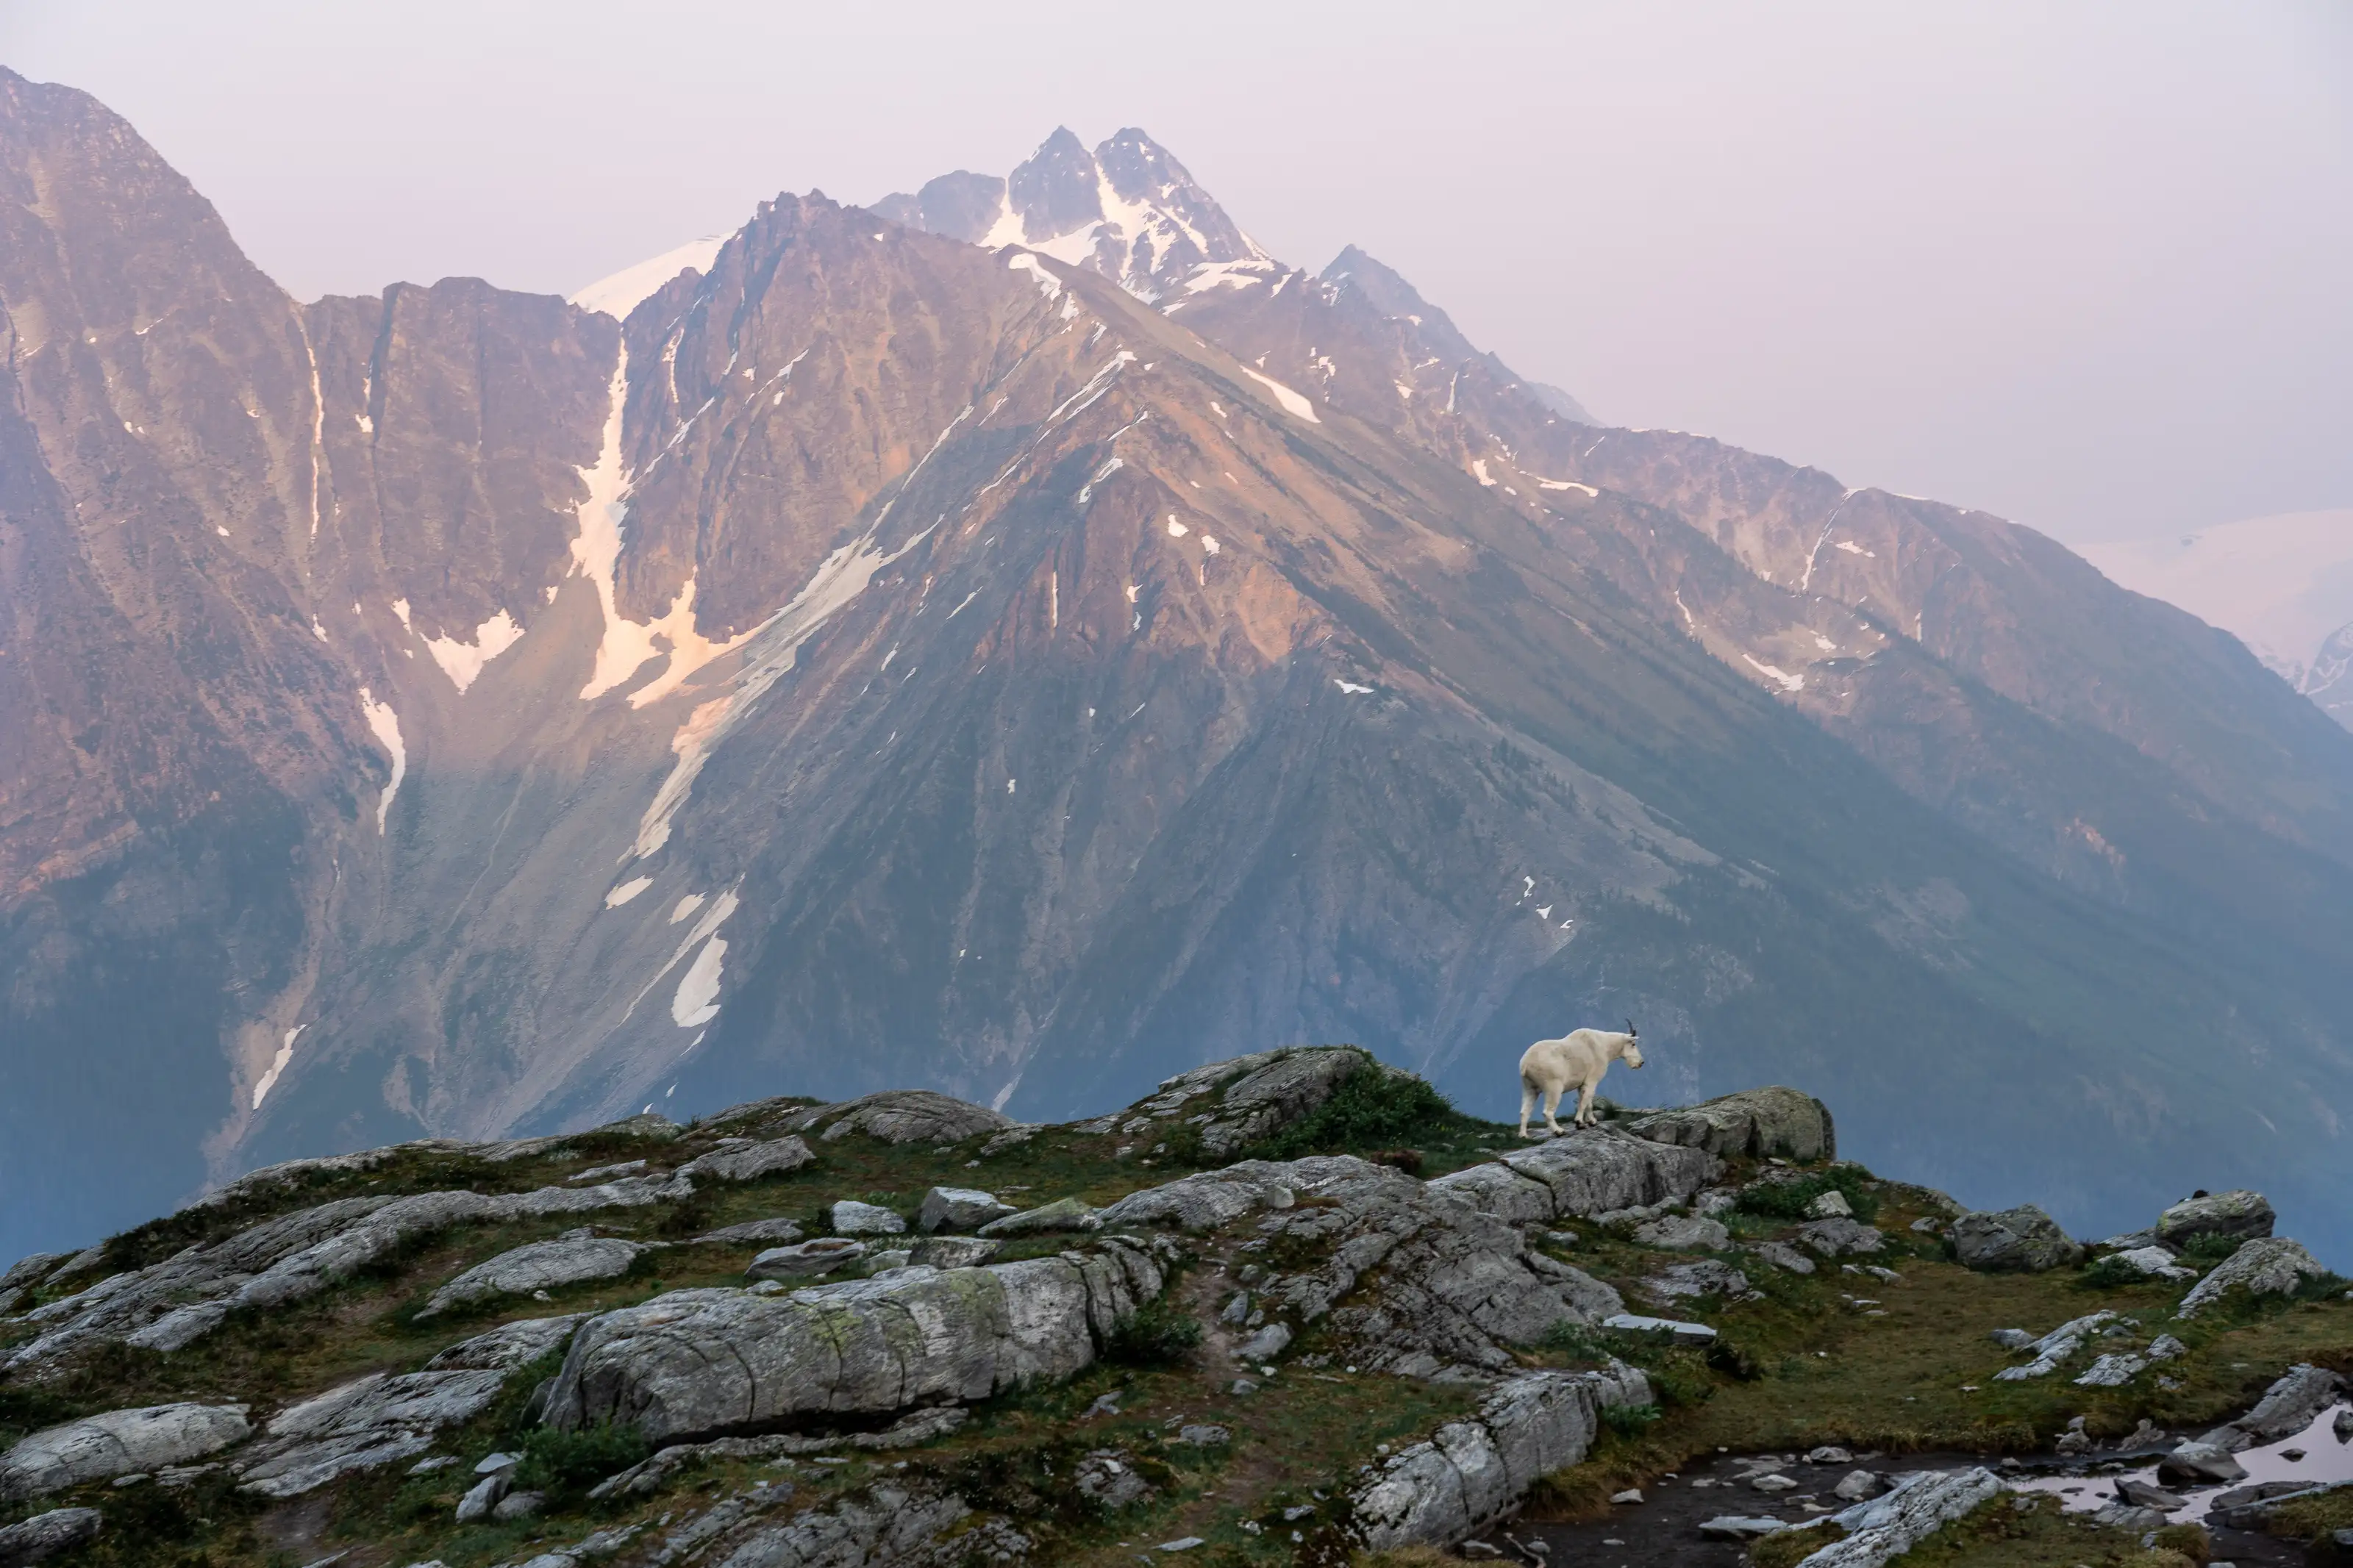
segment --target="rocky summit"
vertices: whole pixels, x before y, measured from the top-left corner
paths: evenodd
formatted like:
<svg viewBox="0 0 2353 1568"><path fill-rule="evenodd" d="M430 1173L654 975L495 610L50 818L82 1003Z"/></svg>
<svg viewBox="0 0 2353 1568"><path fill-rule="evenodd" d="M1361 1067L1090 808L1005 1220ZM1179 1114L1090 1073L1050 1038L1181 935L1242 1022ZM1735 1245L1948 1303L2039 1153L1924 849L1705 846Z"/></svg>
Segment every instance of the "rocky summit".
<svg viewBox="0 0 2353 1568"><path fill-rule="evenodd" d="M132 1231L11 1266L0 1330L0 1563L503 1568L1198 1563L1398 1568L1446 1556L1787 1568L1876 1568L1910 1551L1957 1564L2148 1567L2263 1560L2349 1527L2353 1295L2242 1190L2149 1214L2147 1230L2084 1244L2031 1206L1986 1215L1841 1157L1829 1106L1784 1086L1653 1110L1604 1105L1599 1126L1525 1141L1351 1047L1268 1050L1178 1073L1125 1109L1075 1122L1020 1123L934 1091L885 1091L842 1103L771 1097L682 1124L650 1115L522 1142L420 1142L269 1169Z"/></svg>
<svg viewBox="0 0 2353 1568"><path fill-rule="evenodd" d="M914 1152L1147 1100L1149 1086L1287 1040L1353 1040L1491 1115L1511 1110L1517 1053L1577 1021L1640 1022L1650 1100L1694 1102L1767 1081L1837 1087L1842 1146L2003 1212L2026 1202L2085 1235L2145 1228L2184 1185L2262 1190L2308 1242L2353 1245L2341 1151L2353 1064L2353 737L2224 633L2119 587L2033 530L1677 431L1619 427L1483 350L1398 272L1355 246L1316 268L1270 254L1170 151L1134 126L1093 141L1060 129L1008 172L920 171L870 205L779 192L733 228L557 300L464 277L297 300L253 263L211 204L129 124L82 91L0 73L0 1250L52 1252L284 1163L407 1144L412 1163L633 1116L703 1117L786 1086L854 1107L798 1127L747 1113L691 1176L651 1137L611 1153L706 1191L876 1137ZM158 1346L296 1283L322 1237L183 1260L184 1281L121 1305ZM1308 1088L1287 1065L1221 1103L1105 1136L1187 1157L1240 1154ZM1726 1158L1816 1159L1764 1102L1652 1140ZM522 1189L385 1210L336 1246L397 1258L425 1224L522 1223L442 1211ZM617 1170L569 1224L623 1223L662 1183ZM1518 1169L1498 1186L1517 1207L1623 1176ZM1050 1194L1001 1234L1087 1236ZM2168 1236L2252 1234L2252 1210L2173 1217ZM1831 1212L1807 1217L1841 1261L1868 1254Z"/></svg>

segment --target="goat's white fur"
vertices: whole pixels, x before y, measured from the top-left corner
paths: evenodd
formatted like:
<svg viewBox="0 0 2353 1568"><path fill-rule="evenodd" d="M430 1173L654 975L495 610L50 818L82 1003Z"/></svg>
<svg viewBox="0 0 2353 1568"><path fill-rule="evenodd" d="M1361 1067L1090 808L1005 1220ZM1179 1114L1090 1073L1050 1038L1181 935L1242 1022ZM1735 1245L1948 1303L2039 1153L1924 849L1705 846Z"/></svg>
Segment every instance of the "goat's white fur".
<svg viewBox="0 0 2353 1568"><path fill-rule="evenodd" d="M1621 1059L1637 1070L1644 1065L1635 1034L1583 1028L1560 1038L1539 1040L1528 1047L1519 1063L1523 1094L1519 1128L1521 1137L1528 1137L1528 1118L1541 1095L1546 1127L1556 1135L1562 1131L1554 1115L1565 1092L1574 1085L1580 1092L1572 1125L1588 1126L1597 1121L1592 1110L1596 1091L1612 1060Z"/></svg>

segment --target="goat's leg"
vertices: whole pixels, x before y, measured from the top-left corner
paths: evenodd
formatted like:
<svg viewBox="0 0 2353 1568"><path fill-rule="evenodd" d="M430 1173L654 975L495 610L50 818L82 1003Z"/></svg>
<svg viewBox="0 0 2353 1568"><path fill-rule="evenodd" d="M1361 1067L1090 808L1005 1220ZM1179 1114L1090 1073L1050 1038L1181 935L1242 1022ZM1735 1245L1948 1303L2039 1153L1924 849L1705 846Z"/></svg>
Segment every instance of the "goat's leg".
<svg viewBox="0 0 2353 1568"><path fill-rule="evenodd" d="M1598 1079L1591 1079L1581 1086L1577 1109L1575 1121L1577 1125L1589 1127L1596 1124L1597 1120L1592 1108L1598 1087Z"/></svg>
<svg viewBox="0 0 2353 1568"><path fill-rule="evenodd" d="M1546 1126L1553 1134L1558 1135L1563 1131L1555 1117L1565 1086L1548 1086L1546 1093L1544 1109Z"/></svg>
<svg viewBox="0 0 2353 1568"><path fill-rule="evenodd" d="M1518 1130L1519 1136L1524 1140L1529 1137L1528 1119L1538 1100L1537 1090L1524 1079Z"/></svg>

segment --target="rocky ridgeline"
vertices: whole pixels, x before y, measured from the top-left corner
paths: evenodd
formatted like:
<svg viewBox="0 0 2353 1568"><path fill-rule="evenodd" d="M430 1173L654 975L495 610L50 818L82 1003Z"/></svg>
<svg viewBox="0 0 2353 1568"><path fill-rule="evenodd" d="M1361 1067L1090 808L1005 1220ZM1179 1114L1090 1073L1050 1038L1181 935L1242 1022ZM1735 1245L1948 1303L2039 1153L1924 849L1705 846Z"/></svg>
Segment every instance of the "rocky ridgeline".
<svg viewBox="0 0 2353 1568"><path fill-rule="evenodd" d="M586 1494L607 1511L663 1494L683 1470L754 1460L788 1475L586 1532L513 1561L535 1568L705 1561L738 1564L1040 1560L1040 1525L940 1457L846 1491L790 1479L789 1467L847 1453L939 1450L979 1403L1068 1380L1145 1341L1229 1371L1237 1397L1276 1376L1388 1375L1468 1395L1463 1415L1366 1456L1318 1525L1363 1548L1458 1544L1507 1516L1536 1480L1583 1460L1614 1409L1647 1412L1658 1400L1646 1373L1611 1356L1592 1371L1532 1366L1530 1351L1619 1330L1701 1346L1717 1333L1691 1312L1757 1298L1750 1269L1901 1278L1873 1262L1890 1238L1856 1217L1843 1193L1829 1110L1794 1089L1765 1089L1494 1150L1430 1181L1357 1153L1254 1159L1344 1101L1419 1086L1351 1048L1310 1048L1250 1056L1178 1076L1123 1113L1047 1130L922 1090L828 1105L763 1100L682 1128L649 1115L579 1135L478 1144L430 1142L257 1171L170 1220L79 1254L26 1258L0 1279L0 1302L29 1308L0 1324L6 1384L55 1384L100 1352L189 1355L222 1331L382 1274L428 1244L462 1237L465 1257L406 1319L412 1328L613 1285L680 1247L754 1252L738 1284L666 1289L628 1305L518 1318L447 1342L412 1370L380 1369L257 1412L250 1402L185 1401L97 1412L30 1433L0 1458L0 1503L114 1485L228 1484L248 1498L280 1504L388 1466L424 1475L468 1458L437 1451L498 1406L551 1435L628 1432L640 1445ZM578 1216L691 1215L713 1195L824 1168L825 1151L852 1141L952 1156L976 1171L1046 1136L1100 1139L1128 1191L1099 1207L1069 1192L1021 1206L980 1185L933 1185L918 1201L851 1197L664 1240L599 1235L593 1225L523 1240L512 1228ZM2291 1291L2319 1270L2248 1194L2168 1209L2151 1231L2102 1244L2107 1266L2167 1276L2208 1237L2242 1242L2181 1303L2185 1319L2230 1294ZM1925 1189L1908 1189L1970 1268L2032 1271L2078 1264L2084 1250L2035 1209L1975 1215ZM2076 1384L2122 1384L2177 1354L2106 1312L2015 1341L2017 1380L2052 1376L2100 1351ZM557 1518L513 1453L490 1454L455 1507L452 1527ZM2334 1374L2316 1374L2232 1426L2182 1446L2179 1461L2219 1473L2232 1453L2335 1396ZM0 1531L0 1563L35 1562L92 1539L108 1512L102 1489L92 1507L49 1508ZM1947 1486L1896 1492L1819 1568L1852 1568L1873 1531L1891 1541L1969 1489ZM1087 1455L1070 1483L1107 1513L1151 1494L1148 1465L1107 1448ZM1654 1265L1614 1285L1562 1258L1576 1224L1623 1237ZM472 1174L470 1186L302 1198L403 1173ZM1736 1242L1725 1220L1739 1205L1791 1211L1788 1236ZM1230 1440L1226 1427L1191 1425L1168 1440L1206 1449ZM1135 1185L1163 1158L1207 1167ZM1666 1316L1630 1312L1621 1284Z"/></svg>

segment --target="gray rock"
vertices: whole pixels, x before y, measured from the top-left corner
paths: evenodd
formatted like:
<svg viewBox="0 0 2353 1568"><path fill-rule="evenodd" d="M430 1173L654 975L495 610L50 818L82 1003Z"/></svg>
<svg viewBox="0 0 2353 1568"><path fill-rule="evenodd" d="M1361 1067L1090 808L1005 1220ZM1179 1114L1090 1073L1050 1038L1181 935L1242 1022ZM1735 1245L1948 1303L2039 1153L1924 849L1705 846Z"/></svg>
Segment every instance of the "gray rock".
<svg viewBox="0 0 2353 1568"><path fill-rule="evenodd" d="M846 1236L899 1235L908 1229L905 1219L892 1209L854 1200L839 1200L829 1206L828 1222L835 1234Z"/></svg>
<svg viewBox="0 0 2353 1568"><path fill-rule="evenodd" d="M0 1291L14 1289L28 1289L39 1284L60 1264L75 1255L62 1252L46 1252L28 1255L11 1266L5 1274L0 1274Z"/></svg>
<svg viewBox="0 0 2353 1568"><path fill-rule="evenodd" d="M1654 1300L1670 1303L1677 1300L1718 1295L1736 1300L1755 1299L1758 1295L1745 1274L1730 1265L1712 1259L1673 1266L1645 1281L1642 1289Z"/></svg>
<svg viewBox="0 0 2353 1568"><path fill-rule="evenodd" d="M2274 1382L2252 1410L2232 1422L2204 1434L2200 1440L2234 1453L2253 1447L2281 1440L2305 1431L2321 1413L2336 1404L2345 1389L2344 1380L2336 1372L2302 1363Z"/></svg>
<svg viewBox="0 0 2353 1568"><path fill-rule="evenodd" d="M571 1314L512 1321L448 1347L426 1362L425 1371L471 1370L507 1372L527 1364L565 1345L586 1314Z"/></svg>
<svg viewBox="0 0 2353 1568"><path fill-rule="evenodd" d="M1725 1156L1779 1157L1800 1161L1836 1158L1834 1124L1826 1105L1792 1089L1766 1086L1689 1106L1638 1117L1626 1125L1636 1136Z"/></svg>
<svg viewBox="0 0 2353 1568"><path fill-rule="evenodd" d="M0 1568L27 1568L94 1540L101 1531L103 1522L100 1511L88 1507L48 1510L0 1529Z"/></svg>
<svg viewBox="0 0 2353 1568"><path fill-rule="evenodd" d="M1180 1427L1176 1440L1182 1444L1193 1447L1209 1447L1221 1446L1230 1441L1230 1432L1228 1427L1217 1425L1190 1425Z"/></svg>
<svg viewBox="0 0 2353 1568"><path fill-rule="evenodd" d="M1671 1334L1673 1343L1697 1345L1712 1343L1717 1336L1715 1329L1704 1324L1626 1313L1618 1313L1602 1320L1602 1327L1625 1332L1648 1333L1664 1332Z"/></svg>
<svg viewBox="0 0 2353 1568"><path fill-rule="evenodd" d="M106 1247L100 1243L72 1255L48 1273L43 1283L53 1288L69 1279L101 1270L106 1261Z"/></svg>
<svg viewBox="0 0 2353 1568"><path fill-rule="evenodd" d="M715 1149L679 1167L678 1173L691 1179L741 1183L797 1170L812 1163L815 1157L802 1138L790 1136L772 1141L735 1142Z"/></svg>
<svg viewBox="0 0 2353 1568"><path fill-rule="evenodd" d="M1943 1525L1964 1516L2003 1492L2002 1483L1992 1472L1981 1468L1948 1472L1917 1472L1902 1478L1888 1492L1831 1516L1848 1534L1802 1559L1801 1568L1877 1568L1911 1549Z"/></svg>
<svg viewBox="0 0 2353 1568"><path fill-rule="evenodd" d="M1723 1515L1709 1519L1698 1526L1699 1534L1707 1539L1736 1542L1752 1541L1792 1528L1789 1524L1778 1519L1764 1516Z"/></svg>
<svg viewBox="0 0 2353 1568"><path fill-rule="evenodd" d="M1819 1194L1808 1203L1805 1210L1806 1217L1812 1219L1841 1218L1854 1218L1854 1211L1842 1192L1833 1188Z"/></svg>
<svg viewBox="0 0 2353 1568"><path fill-rule="evenodd" d="M109 1412L36 1431L16 1443L0 1460L0 1502L38 1496L87 1482L184 1464L220 1450L249 1436L245 1406L180 1403Z"/></svg>
<svg viewBox="0 0 2353 1568"><path fill-rule="evenodd" d="M2156 1509L2168 1513L2188 1506L2186 1500L2155 1484L2127 1476L2117 1480L2116 1490L2119 1500L2131 1505Z"/></svg>
<svg viewBox="0 0 2353 1568"><path fill-rule="evenodd" d="M1810 1450L1803 1456L1809 1464L1837 1465L1852 1463L1853 1456L1850 1450L1839 1446L1821 1446Z"/></svg>
<svg viewBox="0 0 2353 1568"><path fill-rule="evenodd" d="M861 1272L868 1277L878 1277L893 1270L908 1268L915 1267L911 1247L870 1252Z"/></svg>
<svg viewBox="0 0 2353 1568"><path fill-rule="evenodd" d="M858 1133L894 1145L917 1142L951 1144L979 1134L1001 1131L1013 1126L1011 1120L993 1110L928 1090L894 1090L804 1111L788 1125L796 1131L823 1124L822 1140L832 1142Z"/></svg>
<svg viewBox="0 0 2353 1568"><path fill-rule="evenodd" d="M1389 1457L1351 1495L1354 1520L1367 1549L1380 1552L1416 1543L1451 1547L1502 1518L1539 1477L1581 1461L1597 1434L1603 1407L1647 1404L1652 1398L1646 1378L1634 1369L1614 1364L1603 1373L1524 1373L1499 1384L1482 1400L1475 1417L1442 1426L1431 1437Z"/></svg>
<svg viewBox="0 0 2353 1568"><path fill-rule="evenodd" d="M1401 1076L1355 1047L1315 1047L1262 1052L1210 1064L1163 1080L1155 1093L1107 1121L1103 1131L1118 1123L1139 1134L1175 1119L1196 1127L1202 1150L1214 1158L1228 1158L1248 1145L1273 1136L1302 1121L1322 1106L1340 1083L1362 1069Z"/></svg>
<svg viewBox="0 0 2353 1568"><path fill-rule="evenodd" d="M1786 1475L1769 1472L1751 1479L1748 1483L1751 1489L1767 1493L1778 1493L1796 1489L1799 1483Z"/></svg>
<svg viewBox="0 0 2353 1568"><path fill-rule="evenodd" d="M1731 1239L1727 1228L1720 1222L1713 1219L1672 1215L1657 1219L1635 1228L1632 1238L1640 1245L1665 1250L1728 1250Z"/></svg>
<svg viewBox="0 0 2353 1568"><path fill-rule="evenodd" d="M1265 1324L1235 1349L1237 1359L1253 1365L1271 1361L1289 1346L1293 1337L1292 1330L1281 1321Z"/></svg>
<svg viewBox="0 0 2353 1568"><path fill-rule="evenodd" d="M1049 1204L992 1220L979 1227L979 1235L992 1238L1064 1232L1089 1233L1102 1229L1106 1220L1076 1197L1066 1197Z"/></svg>
<svg viewBox="0 0 2353 1568"><path fill-rule="evenodd" d="M869 1451L897 1450L931 1442L958 1430L969 1417L960 1406L920 1409L878 1432L861 1432L846 1436L780 1434L752 1437L725 1437L700 1443L665 1445L642 1463L606 1479L590 1490L590 1500L601 1501L612 1496L649 1495L660 1489L671 1475L690 1465L715 1459L768 1461L781 1458L830 1453L846 1447Z"/></svg>
<svg viewBox="0 0 2353 1568"><path fill-rule="evenodd" d="M1885 1484L1878 1475L1867 1469L1854 1469L1842 1478L1833 1489L1833 1495L1842 1501L1852 1502L1861 1501L1876 1496L1885 1489Z"/></svg>
<svg viewBox="0 0 2353 1568"><path fill-rule="evenodd" d="M546 1495L537 1491L516 1491L506 1495L491 1510L492 1519L501 1522L534 1517L543 1509Z"/></svg>
<svg viewBox="0 0 2353 1568"><path fill-rule="evenodd" d="M1884 1236L1875 1228L1849 1218L1831 1217L1807 1221L1798 1228L1798 1242L1820 1257L1833 1258L1841 1257L1875 1255L1884 1248Z"/></svg>
<svg viewBox="0 0 2353 1568"><path fill-rule="evenodd" d="M2178 1265L2175 1255L2164 1247L2153 1245L2111 1252L2100 1261L2104 1264L2112 1264L2130 1269L2145 1278L2159 1278L2170 1280L2185 1280L2197 1278L2196 1270Z"/></svg>
<svg viewBox="0 0 2353 1568"><path fill-rule="evenodd" d="M765 1250L758 1254L745 1270L748 1279L782 1280L813 1278L827 1274L864 1258L869 1251L865 1243L840 1237L824 1237Z"/></svg>
<svg viewBox="0 0 2353 1568"><path fill-rule="evenodd" d="M2242 1189L2182 1201L2162 1211L2155 1228L2157 1239L2178 1248L2199 1237L2214 1236L2246 1238L2271 1237L2275 1220L2274 1208L2261 1194Z"/></svg>
<svg viewBox="0 0 2353 1568"><path fill-rule="evenodd" d="M2146 1368L2147 1363L2143 1356L2127 1353L2111 1353L2099 1356L2090 1368L2073 1380L2075 1385L2090 1387L2121 1387Z"/></svg>
<svg viewBox="0 0 2353 1568"><path fill-rule="evenodd" d="M2179 1479L2193 1485L2244 1481L2247 1472L2227 1448L2201 1441L2185 1441L2159 1461L2158 1472L2161 1479Z"/></svg>
<svg viewBox="0 0 2353 1568"><path fill-rule="evenodd" d="M2280 1480L2262 1483L2224 1490L2207 1500L2209 1509L2221 1513L2312 1490L2313 1483L2302 1480Z"/></svg>
<svg viewBox="0 0 2353 1568"><path fill-rule="evenodd" d="M697 1243L728 1246L772 1246L801 1240L804 1233L798 1225L790 1220L779 1217L745 1222L714 1230L695 1238Z"/></svg>
<svg viewBox="0 0 2353 1568"><path fill-rule="evenodd" d="M1722 1162L1704 1149L1652 1142L1607 1126L1576 1131L1432 1181L1429 1185L1505 1219L1522 1223L1586 1217L1679 1199L1688 1199L1722 1175Z"/></svg>
<svg viewBox="0 0 2353 1568"><path fill-rule="evenodd" d="M2023 1205L2005 1211L1967 1213L1954 1221L1952 1238L1959 1261L1970 1269L1987 1272L2040 1272L2077 1264L2084 1251L2049 1215L2034 1205Z"/></svg>
<svg viewBox="0 0 2353 1568"><path fill-rule="evenodd" d="M742 1493L703 1517L670 1532L656 1563L691 1560L728 1568L845 1568L851 1564L921 1568L950 1563L1011 1563L1028 1560L1031 1542L1002 1519L973 1520L971 1508L961 1497L923 1483L910 1484L893 1480L776 1523L759 1519L756 1511L786 1500L789 1487L768 1486L765 1500Z"/></svg>
<svg viewBox="0 0 2353 1568"><path fill-rule="evenodd" d="M1017 1124L986 1140L978 1152L980 1158L987 1158L1029 1142L1040 1129L1037 1124Z"/></svg>
<svg viewBox="0 0 2353 1568"><path fill-rule="evenodd" d="M6 1371L48 1362L80 1345L114 1341L162 1351L180 1350L206 1335L237 1308L279 1306L317 1295L424 1237L456 1224L489 1224L654 1205L691 1196L694 1185L684 1178L638 1177L586 1187L555 1186L521 1194L485 1195L466 1190L342 1199L264 1220L211 1246L192 1247L156 1265L118 1275L28 1314L46 1328L37 1338L6 1353Z"/></svg>
<svg viewBox="0 0 2353 1568"><path fill-rule="evenodd" d="M1163 1288L1162 1267L1146 1249L1107 1240L1092 1252L953 1270L909 1269L892 1277L812 1288L769 1299L731 1289L682 1290L593 1319L579 1331L546 1403L544 1421L568 1430L610 1422L635 1425L652 1442L712 1436L816 1416L886 1413L919 1405L977 1400L1031 1378L1065 1378L1092 1363L1096 1348Z"/></svg>
<svg viewBox="0 0 2353 1568"><path fill-rule="evenodd" d="M461 1524L475 1523L491 1517L492 1511L512 1489L512 1471L511 1467L495 1470L480 1480L462 1496L455 1509L455 1521Z"/></svg>
<svg viewBox="0 0 2353 1568"><path fill-rule="evenodd" d="M1992 1331L1989 1337L1999 1345L2010 1350L2023 1350L2034 1343L2034 1337L2022 1330L2014 1328L2004 1328Z"/></svg>
<svg viewBox="0 0 2353 1568"><path fill-rule="evenodd" d="M2332 1424L2332 1433L2340 1444L2353 1443L2353 1407L2338 1412Z"/></svg>
<svg viewBox="0 0 2353 1568"><path fill-rule="evenodd" d="M2168 1333L2158 1335L2149 1346L2147 1354L2151 1362L2160 1362L2177 1359L2188 1353L2188 1347L2182 1341Z"/></svg>
<svg viewBox="0 0 2353 1568"><path fill-rule="evenodd" d="M921 1238L913 1243L910 1249L912 1264L944 1269L976 1267L987 1262L1003 1248L1003 1243L992 1239L948 1236L934 1236Z"/></svg>
<svg viewBox="0 0 2353 1568"><path fill-rule="evenodd" d="M415 1458L431 1447L437 1431L471 1419L496 1400L506 1374L490 1370L425 1371L403 1375L371 1374L287 1408L270 1421L265 1436L231 1468L248 1491L279 1500L305 1493L351 1472Z"/></svg>
<svg viewBox="0 0 2353 1568"><path fill-rule="evenodd" d="M2117 1313L2105 1310L2071 1320L2022 1348L2032 1352L2035 1359L2026 1365L2006 1368L1994 1374L2000 1381L2017 1381L2051 1375L2079 1351L2088 1336L2116 1320Z"/></svg>
<svg viewBox="0 0 2353 1568"><path fill-rule="evenodd" d="M459 1274L438 1289L417 1317L426 1320L456 1307L501 1295L527 1294L589 1281L621 1278L649 1248L645 1245L614 1237L596 1237L583 1229L549 1241L530 1244L503 1252Z"/></svg>
<svg viewBox="0 0 2353 1568"><path fill-rule="evenodd" d="M1747 1251L1782 1270L1803 1275L1810 1275L1815 1272L1816 1263L1794 1247L1776 1240L1749 1244Z"/></svg>
<svg viewBox="0 0 2353 1568"><path fill-rule="evenodd" d="M2303 1246L2288 1238L2273 1237L2252 1239L2211 1271L2185 1296L2176 1314L2178 1319L2191 1319L2232 1290L2243 1290L2252 1296L2292 1294L2308 1279L2324 1277L2327 1272Z"/></svg>
<svg viewBox="0 0 2353 1568"><path fill-rule="evenodd" d="M2140 1533L2164 1528L2168 1522L2166 1513L2158 1509L2120 1502L2106 1505L2094 1511L2090 1517L2095 1524L2129 1532Z"/></svg>
<svg viewBox="0 0 2353 1568"><path fill-rule="evenodd" d="M2132 1250L2158 1244L2158 1231L2153 1227L2145 1230L2111 1237L2096 1244L2096 1249L2103 1252L2113 1252Z"/></svg>
<svg viewBox="0 0 2353 1568"><path fill-rule="evenodd" d="M926 1193L918 1213L917 1228L926 1235L942 1230L969 1230L1018 1212L1016 1206L1003 1202L991 1194L979 1189L934 1186Z"/></svg>
<svg viewBox="0 0 2353 1568"><path fill-rule="evenodd" d="M1100 1508L1113 1512L1145 1500L1153 1495L1153 1489L1134 1467L1131 1456L1118 1450L1099 1450L1086 1455L1074 1468L1071 1479L1079 1491Z"/></svg>

